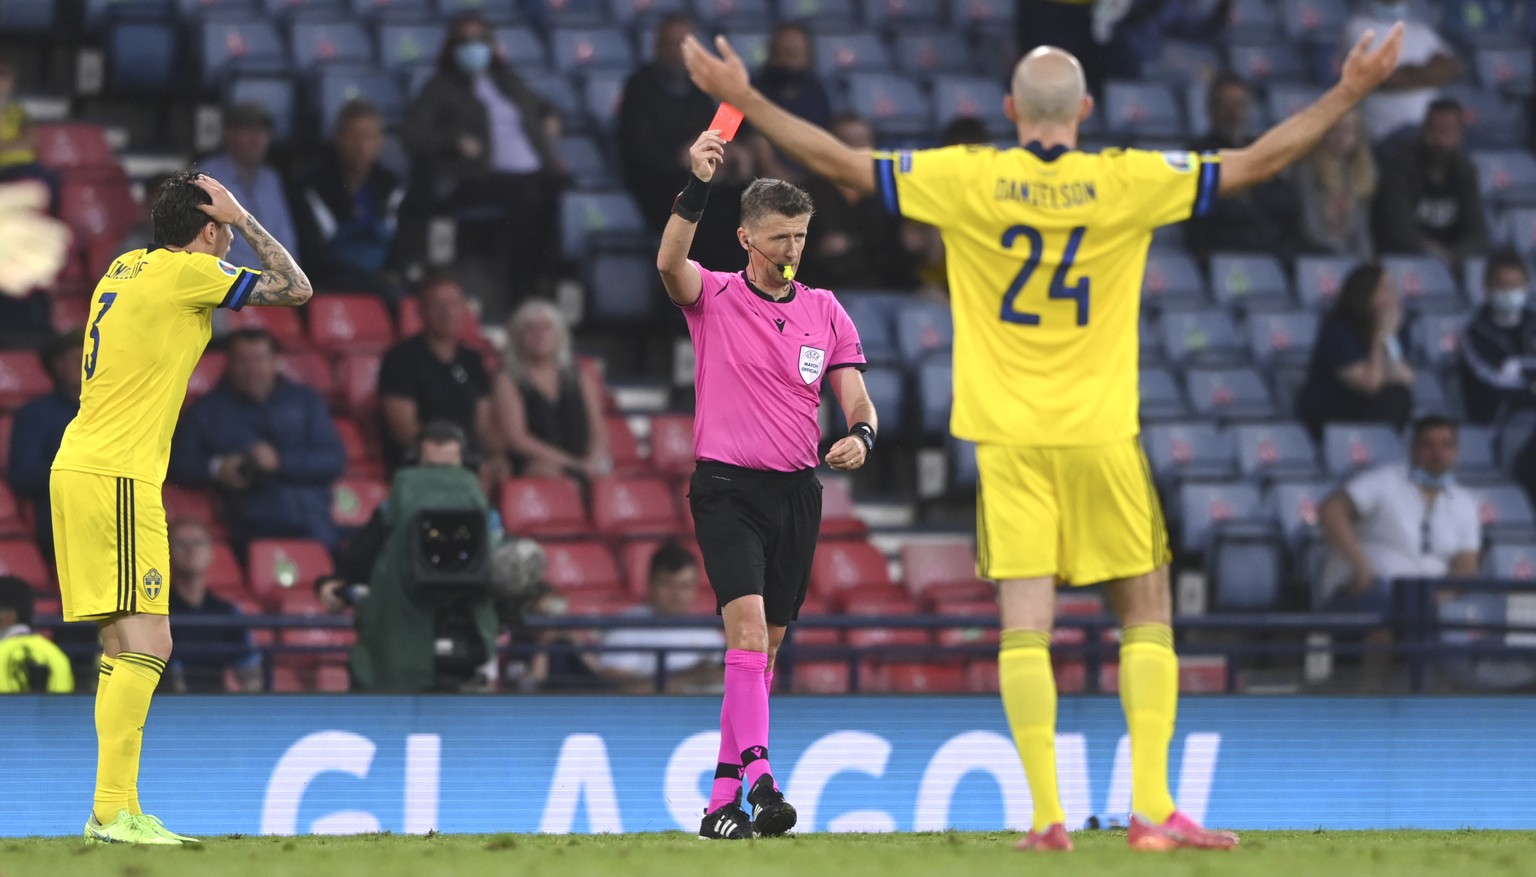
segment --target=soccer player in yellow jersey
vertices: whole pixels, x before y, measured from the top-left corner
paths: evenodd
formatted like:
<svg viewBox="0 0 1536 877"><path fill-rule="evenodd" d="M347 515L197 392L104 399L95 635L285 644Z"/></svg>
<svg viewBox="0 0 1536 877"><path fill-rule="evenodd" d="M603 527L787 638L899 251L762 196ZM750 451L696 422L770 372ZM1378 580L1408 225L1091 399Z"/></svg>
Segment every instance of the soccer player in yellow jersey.
<svg viewBox="0 0 1536 877"><path fill-rule="evenodd" d="M1344 61L1340 81L1321 98L1243 149L1204 154L1114 149L1095 155L1076 151L1078 128L1092 110L1079 61L1063 50L1043 46L1018 62L1003 110L1017 128L1020 147L1003 150L972 146L890 153L857 150L771 103L751 86L746 69L723 38L717 38L718 59L691 36L684 43L685 62L696 85L738 108L774 145L814 172L861 193L879 192L889 209L938 227L945 241L954 321L954 435L978 443L978 571L998 583L1001 620L1000 681L1004 706L1035 802L1033 826L1019 848L1071 850L1057 788L1054 744L1056 695L1048 650L1056 586L1104 583L1123 626L1119 680L1131 741L1133 811L1128 841L1134 849L1229 848L1238 842L1233 834L1205 829L1176 810L1167 783L1167 751L1174 730L1178 681L1167 570L1171 557L1166 528L1138 438L1138 311L1146 256L1153 229L1204 212L1217 197L1270 179L1311 150L1327 130L1395 71L1403 28L1397 24L1378 45L1368 32Z"/></svg>
<svg viewBox="0 0 1536 877"><path fill-rule="evenodd" d="M172 650L167 604L170 592L167 523L161 495L173 435L190 376L210 339L212 310L253 305L299 306L310 298L311 283L288 252L215 179L185 171L164 182L152 214L154 246L125 253L112 262L93 294L82 365L83 379L79 413L67 428L52 468L50 492L64 619L98 623L104 649L94 711L99 755L93 809L83 833L87 842L173 844L196 841L168 831L158 819L142 812L136 793L142 735L152 695ZM260 272L237 267L223 261L238 231L262 260Z"/></svg>

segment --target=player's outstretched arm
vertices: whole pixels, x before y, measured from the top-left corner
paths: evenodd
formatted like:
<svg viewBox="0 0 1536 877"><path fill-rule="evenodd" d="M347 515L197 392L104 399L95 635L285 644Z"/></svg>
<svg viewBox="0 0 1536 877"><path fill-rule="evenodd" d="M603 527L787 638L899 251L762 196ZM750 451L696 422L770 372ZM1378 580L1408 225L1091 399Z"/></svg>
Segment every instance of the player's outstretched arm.
<svg viewBox="0 0 1536 877"><path fill-rule="evenodd" d="M873 157L869 150L851 148L827 131L778 107L751 86L746 67L722 35L714 40L721 57L715 57L694 36L688 35L682 46L685 63L694 83L715 98L733 104L775 146L818 175L864 194L875 192Z"/></svg>
<svg viewBox="0 0 1536 877"><path fill-rule="evenodd" d="M1390 77L1396 69L1402 45L1404 25L1398 22L1373 49L1374 31L1367 31L1353 47L1344 62L1339 82L1315 102L1271 129L1247 148L1222 151L1219 192L1223 194L1238 191L1273 178L1312 150L1327 132L1348 112Z"/></svg>
<svg viewBox="0 0 1536 877"><path fill-rule="evenodd" d="M718 130L707 130L701 134L689 150L693 179L678 197L663 233L657 260L657 267L668 295L674 303L684 307L694 304L700 296L702 285L699 272L688 263L688 256L707 197L709 184L724 155L725 141Z"/></svg>
<svg viewBox="0 0 1536 877"><path fill-rule="evenodd" d="M271 306L298 306L308 301L314 292L309 279L285 248L247 211L238 203L230 192L213 178L203 175L194 182L211 196L212 203L199 208L216 221L228 224L247 241L260 260L262 275L249 295L248 304Z"/></svg>

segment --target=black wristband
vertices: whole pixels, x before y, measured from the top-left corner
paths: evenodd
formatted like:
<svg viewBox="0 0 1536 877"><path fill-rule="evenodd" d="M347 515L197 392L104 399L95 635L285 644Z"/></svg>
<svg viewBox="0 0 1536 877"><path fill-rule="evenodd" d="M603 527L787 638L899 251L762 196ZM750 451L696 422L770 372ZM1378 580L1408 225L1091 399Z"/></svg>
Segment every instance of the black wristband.
<svg viewBox="0 0 1536 877"><path fill-rule="evenodd" d="M675 197L672 212L686 221L696 223L700 220L706 205L710 187L710 183L699 179L696 175L690 174L686 187Z"/></svg>
<svg viewBox="0 0 1536 877"><path fill-rule="evenodd" d="M858 437L865 444L867 452L872 452L875 445L875 433L872 427L866 422L857 422L850 428L849 435Z"/></svg>

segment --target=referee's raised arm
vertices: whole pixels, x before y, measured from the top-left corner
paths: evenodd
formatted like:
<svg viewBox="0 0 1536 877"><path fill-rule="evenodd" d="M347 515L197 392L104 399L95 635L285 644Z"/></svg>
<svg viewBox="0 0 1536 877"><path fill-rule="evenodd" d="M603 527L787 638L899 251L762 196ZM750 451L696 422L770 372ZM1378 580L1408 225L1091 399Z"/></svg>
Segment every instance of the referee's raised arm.
<svg viewBox="0 0 1536 877"><path fill-rule="evenodd" d="M698 272L688 264L688 256L708 195L710 181L723 156L725 141L718 130L709 130L702 133L690 149L692 175L684 189L675 199L671 215L664 229L657 259L657 267L668 295L676 305L687 307L695 303L701 294L701 279Z"/></svg>

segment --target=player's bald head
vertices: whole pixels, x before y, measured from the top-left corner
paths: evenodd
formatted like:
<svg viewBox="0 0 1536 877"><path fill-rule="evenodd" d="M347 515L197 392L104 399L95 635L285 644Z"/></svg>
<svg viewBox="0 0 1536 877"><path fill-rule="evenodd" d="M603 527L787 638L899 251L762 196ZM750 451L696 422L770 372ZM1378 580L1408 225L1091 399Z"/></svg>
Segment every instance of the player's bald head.
<svg viewBox="0 0 1536 877"><path fill-rule="evenodd" d="M1086 92L1086 81L1081 63L1070 53L1056 47L1042 46L1032 51L1017 63L1012 76L1011 91L1018 113L1022 120L1046 123L1070 123L1078 119Z"/></svg>

